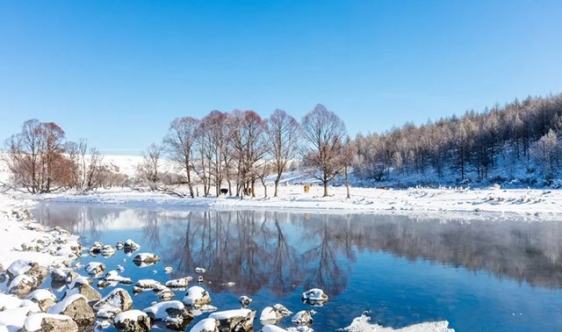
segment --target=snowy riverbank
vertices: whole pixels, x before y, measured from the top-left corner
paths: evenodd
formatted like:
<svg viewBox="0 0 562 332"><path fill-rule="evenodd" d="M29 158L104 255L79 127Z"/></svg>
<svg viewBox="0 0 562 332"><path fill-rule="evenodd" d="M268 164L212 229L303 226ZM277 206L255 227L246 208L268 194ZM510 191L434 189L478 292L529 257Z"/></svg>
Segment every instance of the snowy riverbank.
<svg viewBox="0 0 562 332"><path fill-rule="evenodd" d="M306 195L301 186L292 185L280 187L278 197L263 198L263 188L258 188L256 197L246 197L242 199L230 196L183 198L156 192L141 192L128 189L110 190L103 190L88 194L52 194L35 197L44 202L65 202L95 204L107 204L138 208L175 209L203 208L208 209L252 209L285 210L290 209L310 212L319 211L334 213L350 213L407 214L411 216L453 218L484 218L496 220L522 219L532 221L562 220L562 190L516 189L486 189L444 188L435 189L421 188L413 188L401 190L366 188L351 188L351 199L346 199L346 189L342 187L330 187L330 197L322 197L322 188L314 185ZM273 190L268 188L270 195Z"/></svg>

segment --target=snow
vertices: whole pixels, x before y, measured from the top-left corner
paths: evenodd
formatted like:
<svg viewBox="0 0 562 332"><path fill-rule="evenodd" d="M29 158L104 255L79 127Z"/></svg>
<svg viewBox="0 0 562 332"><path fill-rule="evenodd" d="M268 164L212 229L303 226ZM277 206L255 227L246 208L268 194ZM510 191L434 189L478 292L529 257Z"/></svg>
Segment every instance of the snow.
<svg viewBox="0 0 562 332"><path fill-rule="evenodd" d="M286 332L288 331L284 329L274 325L265 325L262 329L261 331L264 332ZM271 308L270 306L269 308Z"/></svg>
<svg viewBox="0 0 562 332"><path fill-rule="evenodd" d="M148 314L151 313L154 317L154 318L158 320L162 320L168 317L168 313L165 311L170 308L181 310L185 309L185 305L180 301L174 300L175 301L171 301L161 302L144 309L143 311Z"/></svg>
<svg viewBox="0 0 562 332"><path fill-rule="evenodd" d="M114 321L116 322L114 323L125 322L126 320L130 320L134 321L138 320L138 317L143 316L144 316L148 317L146 313L142 311L138 310L130 310L121 313L116 316Z"/></svg>
<svg viewBox="0 0 562 332"><path fill-rule="evenodd" d="M307 300L316 301L325 301L329 298L325 294L322 289L314 288L313 288L302 294L302 298Z"/></svg>
<svg viewBox="0 0 562 332"><path fill-rule="evenodd" d="M0 293L0 311L13 309L20 308L24 307L35 308L36 304L30 301L31 297L30 298L29 296L27 300L24 300L20 299L14 295L12 295Z"/></svg>
<svg viewBox="0 0 562 332"><path fill-rule="evenodd" d="M190 305L192 305L196 303L196 301L202 298L206 292L202 287L198 286L192 286L187 290L186 294L183 299L183 303Z"/></svg>
<svg viewBox="0 0 562 332"><path fill-rule="evenodd" d="M96 272L104 269L104 264L100 262L91 262L87 264L85 270L86 268L87 273L92 274L96 274Z"/></svg>
<svg viewBox="0 0 562 332"><path fill-rule="evenodd" d="M190 332L197 332L210 331L214 331L217 325L217 323L215 319L210 318L206 318L197 323L197 324L190 329Z"/></svg>
<svg viewBox="0 0 562 332"><path fill-rule="evenodd" d="M269 306L266 306L262 311L260 317L260 321L277 321L277 316L276 312L273 307Z"/></svg>
<svg viewBox="0 0 562 332"><path fill-rule="evenodd" d="M50 291L47 289L37 289L28 295L27 298L31 300L35 300L39 302L47 299L51 299L52 301L56 301L57 299L55 295ZM0 302L2 302L1 299Z"/></svg>
<svg viewBox="0 0 562 332"><path fill-rule="evenodd" d="M138 280L135 286L140 288L149 289L153 289L159 286L161 286L161 284L159 281L152 279L141 279L139 280Z"/></svg>
<svg viewBox="0 0 562 332"><path fill-rule="evenodd" d="M352 332L454 332L454 329L448 328L448 321L430 322L422 323L409 326L399 329L395 329L388 327L383 327L377 324L372 324L368 321L371 319L367 316L363 315L360 317L358 317L353 320L350 326L349 326L341 330Z"/></svg>
<svg viewBox="0 0 562 332"><path fill-rule="evenodd" d="M99 190L94 194L81 195L59 194L42 195L39 199L49 202L65 202L118 205L129 207L145 208L149 207L176 210L192 208L201 209L246 209L291 210L311 212L326 211L332 213L344 213L353 212L387 214L402 214L453 218L486 213L490 216L506 219L517 217L536 221L553 220L558 221L562 216L562 190L520 189L506 189L484 188L479 189L459 188L412 188L399 190L368 188L351 188L351 198L347 200L345 187L329 187L329 197L322 197L323 193L321 186L313 186L308 194L303 194L301 186L291 185L279 187L279 197L262 198L260 190L256 189L258 196L241 199L234 197L212 197L180 198L157 192L140 192L128 189ZM137 228L137 224L133 222L127 225ZM121 228L125 225L114 225Z"/></svg>
<svg viewBox="0 0 562 332"><path fill-rule="evenodd" d="M211 313L208 318L214 318L220 320L228 320L234 317L245 317L249 315L249 314L253 311L249 309L237 309L233 310L229 310Z"/></svg>
<svg viewBox="0 0 562 332"><path fill-rule="evenodd" d="M172 288L185 288L187 287L189 282L189 278L184 278L174 279L166 281L165 286Z"/></svg>
<svg viewBox="0 0 562 332"><path fill-rule="evenodd" d="M86 297L80 294L74 294L64 298L64 299L50 307L47 312L53 314L57 314L62 312L71 304L75 301L81 298L83 298L87 303Z"/></svg>
<svg viewBox="0 0 562 332"><path fill-rule="evenodd" d="M24 324L25 329L28 331L37 331L41 329L41 323L44 318L50 318L60 320L71 320L70 316L56 314L42 313L38 313L31 315L26 318Z"/></svg>

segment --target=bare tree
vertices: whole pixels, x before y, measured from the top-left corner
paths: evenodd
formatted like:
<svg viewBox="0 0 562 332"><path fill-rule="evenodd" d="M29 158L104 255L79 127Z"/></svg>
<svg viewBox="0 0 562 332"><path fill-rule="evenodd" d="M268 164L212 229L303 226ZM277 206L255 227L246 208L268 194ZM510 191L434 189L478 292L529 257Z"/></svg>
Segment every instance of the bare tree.
<svg viewBox="0 0 562 332"><path fill-rule="evenodd" d="M65 133L58 125L52 122L41 122L35 119L24 121L21 132L10 137L7 142L8 149L8 166L14 177L15 183L22 186L31 193L39 193L50 192L56 186L67 186L71 180L69 176L72 172L72 163L67 160L64 155L64 145Z"/></svg>
<svg viewBox="0 0 562 332"><path fill-rule="evenodd" d="M87 153L88 149L87 139L81 139L78 143L70 141L65 144L65 149L69 160L73 162L72 182L71 186L80 190L90 190L99 187L102 183L102 162L103 158L96 148L91 148L89 156Z"/></svg>
<svg viewBox="0 0 562 332"><path fill-rule="evenodd" d="M195 197L191 174L194 169L193 158L197 131L200 121L191 117L175 118L170 125L168 133L164 140L164 144L173 161L177 163L185 173L188 186L191 198Z"/></svg>
<svg viewBox="0 0 562 332"><path fill-rule="evenodd" d="M298 145L300 137L300 126L295 119L284 111L277 108L267 121L267 126L268 142L270 147L270 151L273 157L274 172L276 173L276 177L274 181L274 197L277 197L278 191L278 186L282 175L285 170L288 163L291 159L295 158L298 150Z"/></svg>
<svg viewBox="0 0 562 332"><path fill-rule="evenodd" d="M324 187L324 196L328 196L328 183L341 172L344 164L344 156L342 153L343 140L346 134L346 130L344 122L334 113L327 110L325 106L318 104L312 111L305 115L302 121L303 137L311 144L305 156L305 161L311 166L321 170L319 175L314 176L322 182Z"/></svg>
<svg viewBox="0 0 562 332"><path fill-rule="evenodd" d="M159 170L160 166L160 160L163 149L160 145L153 143L147 149L143 154L143 160L138 168L138 173L141 179L146 181L151 190L156 190L161 179L162 175Z"/></svg>
<svg viewBox="0 0 562 332"><path fill-rule="evenodd" d="M350 135L348 135L345 140L344 147L343 145L344 152L343 150L344 157L343 162L344 160L344 169L343 169L345 180L346 190L348 200L350 197L349 172L349 168L353 161L355 157L355 148L353 142L349 136Z"/></svg>
<svg viewBox="0 0 562 332"><path fill-rule="evenodd" d="M246 111L233 111L232 142L238 163L237 196L242 189L251 188L252 192L252 196L255 196L254 191L255 181L257 178L257 170L256 172L257 162L266 154L267 147L264 135L266 128L266 123L256 112L250 110Z"/></svg>

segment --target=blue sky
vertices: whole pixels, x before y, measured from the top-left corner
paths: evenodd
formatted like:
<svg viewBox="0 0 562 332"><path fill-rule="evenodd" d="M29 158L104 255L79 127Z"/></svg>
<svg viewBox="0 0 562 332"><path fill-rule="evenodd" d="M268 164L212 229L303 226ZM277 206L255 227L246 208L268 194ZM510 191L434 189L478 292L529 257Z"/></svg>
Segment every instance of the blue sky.
<svg viewBox="0 0 562 332"><path fill-rule="evenodd" d="M71 140L86 139L105 154L138 154L153 142L160 142L172 120L180 116L203 117L212 110L252 109L267 118L275 108L282 108L299 120L319 102L342 117L352 137L358 133L383 132L408 121L418 124L474 109L479 110L530 96L562 93L562 4L559 0L391 1L384 0L350 1L0 1L0 140L19 131L23 121L32 118L59 123Z"/></svg>

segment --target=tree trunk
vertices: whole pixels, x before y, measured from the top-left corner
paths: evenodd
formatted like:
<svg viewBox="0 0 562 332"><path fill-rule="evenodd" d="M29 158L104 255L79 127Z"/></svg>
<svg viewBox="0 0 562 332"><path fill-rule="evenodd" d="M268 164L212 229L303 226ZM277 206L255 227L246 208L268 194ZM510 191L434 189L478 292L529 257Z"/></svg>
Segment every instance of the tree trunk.
<svg viewBox="0 0 562 332"><path fill-rule="evenodd" d="M348 168L346 164L344 171L345 173L345 179L347 195L347 199L350 199L350 189L349 185Z"/></svg>
<svg viewBox="0 0 562 332"><path fill-rule="evenodd" d="M327 197L328 195L328 182L327 180L323 180L324 192L324 197Z"/></svg>

